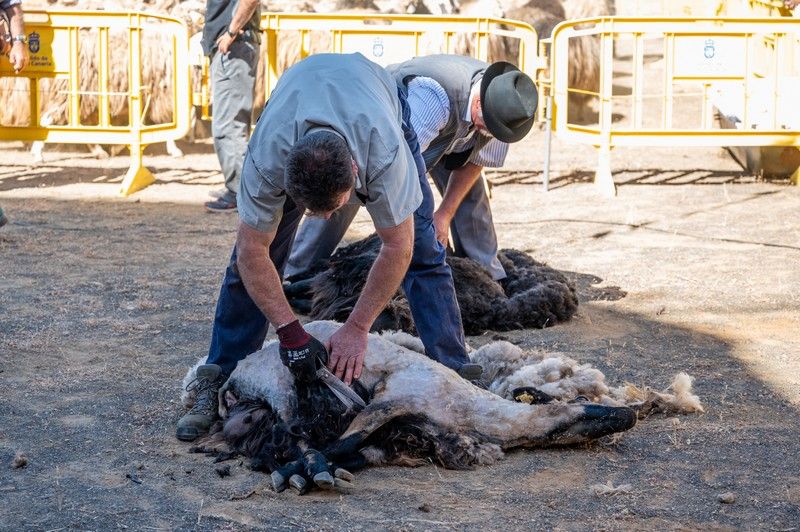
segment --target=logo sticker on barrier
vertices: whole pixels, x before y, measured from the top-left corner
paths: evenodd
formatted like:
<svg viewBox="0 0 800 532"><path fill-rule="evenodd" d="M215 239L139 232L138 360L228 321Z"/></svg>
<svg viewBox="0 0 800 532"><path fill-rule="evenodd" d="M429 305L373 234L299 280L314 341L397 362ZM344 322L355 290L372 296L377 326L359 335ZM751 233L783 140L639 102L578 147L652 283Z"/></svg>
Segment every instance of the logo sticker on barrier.
<svg viewBox="0 0 800 532"><path fill-rule="evenodd" d="M675 35L675 77L734 76L744 76L746 66L742 58L746 56L745 41L736 37L720 36L712 38L702 36L682 35Z"/></svg>
<svg viewBox="0 0 800 532"><path fill-rule="evenodd" d="M373 56L379 58L383 56L384 52L384 47L382 39L377 36L373 42L372 52Z"/></svg>
<svg viewBox="0 0 800 532"><path fill-rule="evenodd" d="M415 55L415 39L413 35L403 34L389 34L378 36L365 33L344 33L341 38L341 51L347 53L358 52L373 61L383 66L409 59Z"/></svg>
<svg viewBox="0 0 800 532"><path fill-rule="evenodd" d="M30 61L29 70L40 72L50 72L54 70L56 64L69 64L69 45L66 32L55 32L50 28L40 28L28 34L28 47L31 54Z"/></svg>
<svg viewBox="0 0 800 532"><path fill-rule="evenodd" d="M707 59L711 59L714 57L715 53L714 40L712 39L707 39L705 42L704 55Z"/></svg>
<svg viewBox="0 0 800 532"><path fill-rule="evenodd" d="M29 51L34 54L38 53L40 49L40 36L38 32L33 32L29 34L28 41Z"/></svg>

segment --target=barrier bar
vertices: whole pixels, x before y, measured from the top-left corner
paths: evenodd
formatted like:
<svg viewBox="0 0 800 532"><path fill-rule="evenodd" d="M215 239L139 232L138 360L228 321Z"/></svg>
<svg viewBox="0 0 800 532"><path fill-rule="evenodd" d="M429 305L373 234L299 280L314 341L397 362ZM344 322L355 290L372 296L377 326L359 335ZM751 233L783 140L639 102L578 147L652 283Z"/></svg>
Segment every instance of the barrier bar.
<svg viewBox="0 0 800 532"><path fill-rule="evenodd" d="M551 52L551 68L553 108L553 134L567 140L598 147L598 164L595 181L607 195L614 195L615 189L610 169L611 151L614 146L775 146L800 147L800 116L790 115L780 102L800 90L800 45L800 20L792 18L669 18L602 17L561 23L553 31ZM570 40L585 37L597 38L600 46L599 86L596 91L578 91L568 86ZM659 92L647 93L644 87L644 56L645 37L652 42L662 41L663 80ZM613 95L616 75L612 48L621 42L631 42L631 95ZM591 94L599 99L599 116L595 123L574 123L569 121L569 94L578 92ZM673 124L676 99L695 95L700 98L699 127L689 127ZM741 125L736 129L714 128L713 109L724 105L732 106ZM629 98L631 120L627 124L612 121L613 103ZM643 112L648 106L661 101L661 125L645 124ZM697 93L675 91L678 85L695 86Z"/></svg>

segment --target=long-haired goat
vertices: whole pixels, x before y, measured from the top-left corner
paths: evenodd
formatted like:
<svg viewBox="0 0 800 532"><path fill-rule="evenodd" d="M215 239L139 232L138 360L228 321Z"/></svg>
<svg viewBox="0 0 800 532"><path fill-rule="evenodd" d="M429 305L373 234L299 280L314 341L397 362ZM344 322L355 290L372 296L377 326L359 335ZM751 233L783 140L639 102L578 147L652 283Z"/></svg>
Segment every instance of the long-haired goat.
<svg viewBox="0 0 800 532"><path fill-rule="evenodd" d="M628 387L612 388L606 385L602 373L588 365L581 365L570 358L530 354L507 342L494 342L475 351L472 359L484 365L488 389L482 389L459 377L455 372L424 356L419 340L404 333L370 334L362 375L353 387L368 405L360 413L346 408L321 383L297 384L278 356L278 343L273 340L241 362L219 392L221 422L212 434L192 450L218 454L219 459L240 454L251 458L251 467L271 473L275 488L282 491L291 477L291 485L303 492L314 487L350 486L335 477L338 468L357 469L371 464L420 465L431 459L447 468L466 469L496 461L509 449L571 445L627 430L636 424L637 411L644 415L659 409L674 412L702 412L698 398L691 393L691 380L683 374L676 380L675 393L631 392ZM305 328L324 343L341 325L333 322L313 322ZM188 371L183 385L192 382L196 366ZM181 397L187 407L193 402L190 392Z"/></svg>
<svg viewBox="0 0 800 532"><path fill-rule="evenodd" d="M489 273L476 262L468 258L448 257L447 261L451 268L465 332L473 336L489 330L503 331L526 328L544 328L570 319L577 309L578 300L574 286L559 272L534 260L526 254L517 250L503 249L498 255L508 277L500 282L494 281ZM380 249L380 241L376 234L339 249L326 261L321 261L306 278L290 278L284 289L289 301L297 310L307 314L313 319L330 319L344 322L352 309L366 281L367 275ZM407 300L399 289L373 326L373 331L390 330L401 330L411 333L415 332Z"/></svg>

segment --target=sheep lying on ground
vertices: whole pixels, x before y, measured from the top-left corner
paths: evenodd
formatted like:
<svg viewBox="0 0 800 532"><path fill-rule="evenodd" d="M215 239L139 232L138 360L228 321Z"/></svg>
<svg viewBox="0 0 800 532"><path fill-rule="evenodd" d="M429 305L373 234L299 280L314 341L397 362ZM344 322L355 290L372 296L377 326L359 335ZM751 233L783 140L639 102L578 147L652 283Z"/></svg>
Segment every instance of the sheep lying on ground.
<svg viewBox="0 0 800 532"><path fill-rule="evenodd" d="M489 330L500 331L527 328L543 328L570 319L577 309L578 301L574 286L559 272L534 260L526 254L517 250L503 249L498 255L508 277L501 282L494 281L486 270L474 261L466 258L447 257L451 268L465 332L473 336ZM380 249L380 241L376 234L339 249L330 259L320 262L312 271L311 275L289 278L285 290L289 302L299 311L307 314L313 319L346 320L364 286L368 272ZM373 326L373 331L399 329L413 334L414 327L407 301L399 289Z"/></svg>
<svg viewBox="0 0 800 532"><path fill-rule="evenodd" d="M691 394L690 380L684 376L677 395L642 392L633 400L628 387L608 388L600 371L565 357L529 354L506 342L495 342L475 351L472 359L484 365L489 390L482 389L459 377L455 372L425 357L419 340L404 333L370 334L362 377L352 386L368 405L359 413L345 408L322 383L297 383L278 357L278 343L274 340L242 361L219 392L221 421L206 440L192 450L217 454L220 460L241 454L251 458L251 467L271 473L274 487L280 492L289 483L302 493L314 486L350 488L350 475L340 470L381 464L420 465L430 459L447 468L466 469L496 461L510 448L560 446L585 442L633 428L639 411L646 414L660 409L681 412L703 411L698 399ZM310 333L324 342L340 327L335 322L314 322L305 326ZM192 382L197 365L187 373L183 386ZM181 397L188 407L193 400L190 391Z"/></svg>

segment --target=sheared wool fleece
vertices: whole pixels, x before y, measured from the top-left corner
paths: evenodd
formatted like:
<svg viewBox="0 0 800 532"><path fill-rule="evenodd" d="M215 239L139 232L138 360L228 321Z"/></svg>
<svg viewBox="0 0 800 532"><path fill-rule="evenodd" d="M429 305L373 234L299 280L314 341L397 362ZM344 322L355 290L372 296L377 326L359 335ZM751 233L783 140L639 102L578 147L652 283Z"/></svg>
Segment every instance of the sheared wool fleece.
<svg viewBox="0 0 800 532"><path fill-rule="evenodd" d="M465 335L478 335L487 330L503 331L527 328L544 328L569 320L577 310L579 304L575 286L561 272L535 260L526 253L511 249L503 249L498 252L498 257L507 275L502 282L495 281L485 268L472 259L449 256L447 262L451 269ZM340 248L328 259L320 260L301 278L294 278L284 289L290 304L315 320L345 321L354 307L366 281L369 272L381 249L381 241L374 235ZM410 333L416 333L408 302L403 291L398 290L372 326L372 332L400 329Z"/></svg>

